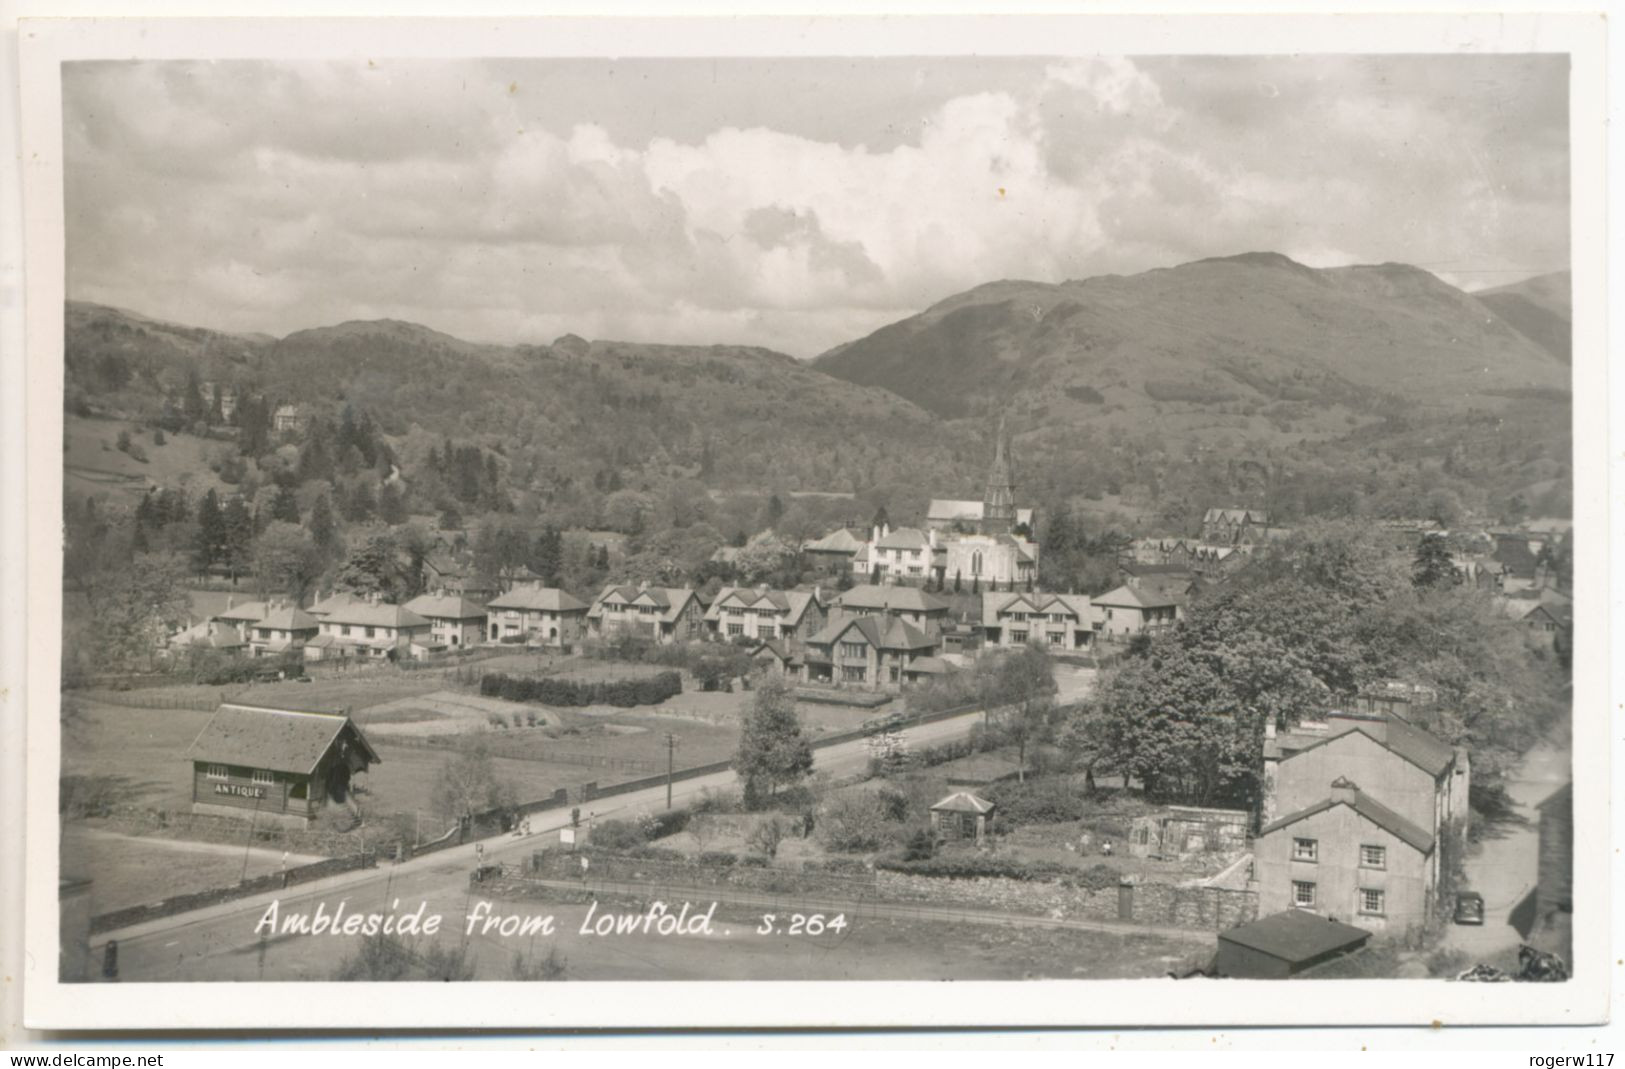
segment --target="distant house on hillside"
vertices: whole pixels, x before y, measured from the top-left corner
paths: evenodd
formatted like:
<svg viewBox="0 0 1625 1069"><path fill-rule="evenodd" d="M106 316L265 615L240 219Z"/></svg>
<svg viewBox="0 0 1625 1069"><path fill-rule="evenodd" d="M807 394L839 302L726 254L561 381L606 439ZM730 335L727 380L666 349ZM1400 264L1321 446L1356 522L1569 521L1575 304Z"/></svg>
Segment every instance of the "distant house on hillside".
<svg viewBox="0 0 1625 1069"><path fill-rule="evenodd" d="M1200 539L1202 543L1225 546L1261 542L1266 538L1271 516L1266 510L1242 508L1209 508L1205 514L1202 523Z"/></svg>
<svg viewBox="0 0 1625 1069"><path fill-rule="evenodd" d="M686 588L655 587L641 582L638 586L612 585L605 587L589 608L586 615L588 629L594 635L608 637L620 634L630 634L664 644L702 638L704 629L704 607L694 590Z"/></svg>
<svg viewBox="0 0 1625 1069"><path fill-rule="evenodd" d="M854 558L867 544L844 526L819 539L805 543L801 549L808 567L831 576L836 576L857 571L853 564Z"/></svg>
<svg viewBox="0 0 1625 1069"><path fill-rule="evenodd" d="M574 644L585 633L588 605L560 589L522 584L495 598L486 607L489 631L488 640L492 642L517 642L522 635L527 644L555 647Z"/></svg>
<svg viewBox="0 0 1625 1069"><path fill-rule="evenodd" d="M296 404L282 404L277 407L273 414L272 421L273 430L278 434L289 433L302 433L309 419Z"/></svg>

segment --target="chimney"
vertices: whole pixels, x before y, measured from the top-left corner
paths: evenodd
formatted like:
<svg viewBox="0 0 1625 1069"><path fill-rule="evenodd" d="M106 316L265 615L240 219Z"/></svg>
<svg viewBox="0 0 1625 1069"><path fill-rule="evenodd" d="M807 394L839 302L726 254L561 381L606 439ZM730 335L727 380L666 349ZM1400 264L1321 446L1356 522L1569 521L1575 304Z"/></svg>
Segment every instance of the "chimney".
<svg viewBox="0 0 1625 1069"><path fill-rule="evenodd" d="M1330 800L1335 804L1344 804L1353 805L1359 792L1358 786L1345 777L1340 777L1331 783Z"/></svg>
<svg viewBox="0 0 1625 1069"><path fill-rule="evenodd" d="M649 585L648 580L641 580L638 585L638 589L639 593L648 591Z"/></svg>
<svg viewBox="0 0 1625 1069"><path fill-rule="evenodd" d="M815 603L821 606L823 603L821 583L816 583L813 590L813 599Z"/></svg>
<svg viewBox="0 0 1625 1069"><path fill-rule="evenodd" d="M871 543L878 543L883 536L881 525L877 524L871 528Z"/></svg>
<svg viewBox="0 0 1625 1069"><path fill-rule="evenodd" d="M234 607L235 598L234 594L228 594L228 598L226 608L229 612Z"/></svg>
<svg viewBox="0 0 1625 1069"><path fill-rule="evenodd" d="M935 549L937 545L937 530L933 527L928 529L928 544L930 548Z"/></svg>
<svg viewBox="0 0 1625 1069"><path fill-rule="evenodd" d="M1273 718L1266 720L1265 727L1265 738L1268 740L1274 740L1277 736L1277 726Z"/></svg>

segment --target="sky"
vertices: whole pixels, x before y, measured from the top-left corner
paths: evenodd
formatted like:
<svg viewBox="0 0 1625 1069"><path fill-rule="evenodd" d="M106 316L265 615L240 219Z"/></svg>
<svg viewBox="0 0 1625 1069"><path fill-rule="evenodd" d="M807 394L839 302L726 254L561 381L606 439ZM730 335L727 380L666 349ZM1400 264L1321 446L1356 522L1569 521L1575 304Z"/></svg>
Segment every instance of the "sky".
<svg viewBox="0 0 1625 1069"><path fill-rule="evenodd" d="M476 342L543 344L561 335L682 344L754 344L808 359L982 283L1013 278L1050 282L1165 267L1209 256L1272 250L1313 266L1396 261L1419 265L1469 290L1569 267L1567 57L1454 55L1365 57L903 58L286 62L80 62L63 64L67 295L186 324L276 335L355 319L403 318Z"/></svg>

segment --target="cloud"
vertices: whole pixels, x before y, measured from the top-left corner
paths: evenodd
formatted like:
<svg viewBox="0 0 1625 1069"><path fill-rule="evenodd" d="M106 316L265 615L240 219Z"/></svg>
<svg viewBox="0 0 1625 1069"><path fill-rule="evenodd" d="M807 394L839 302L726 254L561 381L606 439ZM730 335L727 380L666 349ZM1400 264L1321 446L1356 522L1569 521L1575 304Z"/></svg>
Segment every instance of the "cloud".
<svg viewBox="0 0 1625 1069"><path fill-rule="evenodd" d="M369 315L406 318L475 340L541 342L563 332L637 340L763 344L807 357L988 280L1015 277L1056 281L1098 272L1128 272L1253 249L1276 249L1317 262L1408 260L1463 280L1567 263L1566 70L1548 57L1470 57L1117 59L1066 60L879 60L386 63L84 63L64 68L69 293L183 321L274 333Z"/></svg>

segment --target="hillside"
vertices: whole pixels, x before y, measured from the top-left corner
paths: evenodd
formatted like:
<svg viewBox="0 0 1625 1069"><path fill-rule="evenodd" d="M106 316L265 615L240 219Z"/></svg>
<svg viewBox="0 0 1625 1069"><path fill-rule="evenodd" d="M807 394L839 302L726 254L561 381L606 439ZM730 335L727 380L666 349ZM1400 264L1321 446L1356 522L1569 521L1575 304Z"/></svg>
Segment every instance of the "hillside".
<svg viewBox="0 0 1625 1069"><path fill-rule="evenodd" d="M1522 334L1567 366L1571 361L1572 327L1571 272L1564 271L1530 278L1519 282L1478 292L1474 296Z"/></svg>
<svg viewBox="0 0 1625 1069"><path fill-rule="evenodd" d="M1307 417L1361 417L1415 404L1459 410L1489 403L1511 391L1566 390L1567 375L1546 352L1474 298L1417 268L1395 264L1316 270L1269 252L1199 261L1131 276L1106 276L1054 284L1008 281L978 287L817 358L816 367L857 384L880 386L950 419L995 409L1039 413L1041 419L1132 426L1196 411L1252 418L1284 403L1308 402Z"/></svg>
<svg viewBox="0 0 1625 1069"><path fill-rule="evenodd" d="M69 302L67 317L66 359L69 410L135 421L152 420L192 375L297 405L310 415L335 419L346 405L369 414L410 467L445 437L483 445L505 457L510 486L548 498L612 469L627 486L697 475L717 484L775 489L845 490L952 469L958 459L981 451L950 438L937 420L907 401L830 377L782 353L737 346L686 347L593 341L567 336L550 345L507 347L471 344L418 325L395 321L355 322L297 332L281 339L223 334L158 322L120 309Z"/></svg>

